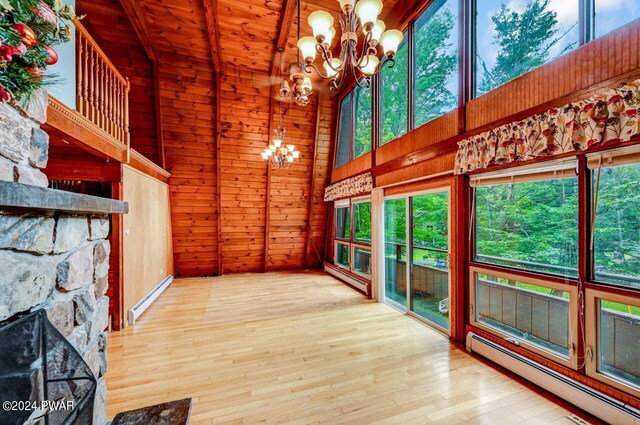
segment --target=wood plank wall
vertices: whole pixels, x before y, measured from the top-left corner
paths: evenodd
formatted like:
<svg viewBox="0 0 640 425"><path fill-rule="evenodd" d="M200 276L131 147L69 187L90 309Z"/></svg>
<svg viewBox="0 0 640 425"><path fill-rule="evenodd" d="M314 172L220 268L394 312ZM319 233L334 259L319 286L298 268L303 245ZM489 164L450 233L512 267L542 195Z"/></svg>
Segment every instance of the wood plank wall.
<svg viewBox="0 0 640 425"><path fill-rule="evenodd" d="M129 20L123 10L118 0L77 0L77 6L79 13L86 14L83 23L122 75L129 78L131 86L129 99L131 143L131 147L158 165L160 160L156 132L155 103L153 71L153 64L149 59Z"/></svg>
<svg viewBox="0 0 640 425"><path fill-rule="evenodd" d="M259 154L269 143L269 81L266 74L257 74L238 70L234 67L226 67L220 81L220 117L221 131L220 143L221 229L222 273L263 271L265 259L264 250L266 217L267 169Z"/></svg>
<svg viewBox="0 0 640 425"><path fill-rule="evenodd" d="M215 141L216 105L215 80L211 62L190 57L160 57L159 72L159 87L162 125L167 169L171 174L170 183L170 194L173 235L174 265L177 276L203 276L216 274L218 269L217 227L218 223L217 198L216 145Z"/></svg>

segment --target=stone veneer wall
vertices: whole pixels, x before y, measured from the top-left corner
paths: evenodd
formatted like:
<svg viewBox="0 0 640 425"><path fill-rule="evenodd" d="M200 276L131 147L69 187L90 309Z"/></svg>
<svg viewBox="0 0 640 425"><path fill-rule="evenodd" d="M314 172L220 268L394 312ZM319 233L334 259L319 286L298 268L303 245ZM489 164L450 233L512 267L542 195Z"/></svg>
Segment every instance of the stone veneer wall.
<svg viewBox="0 0 640 425"><path fill-rule="evenodd" d="M58 213L38 213L27 211L3 211L0 207L0 325L6 324L26 313L41 308L46 309L49 319L81 354L98 380L94 411L94 424L106 424L106 352L109 299L105 294L107 289L110 247L108 240L109 220L107 216L69 215ZM48 153L48 135L38 127L44 121L47 101L46 94L40 96L27 108L13 107L7 104L0 104L0 179L47 187L47 177L39 170L47 165Z"/></svg>

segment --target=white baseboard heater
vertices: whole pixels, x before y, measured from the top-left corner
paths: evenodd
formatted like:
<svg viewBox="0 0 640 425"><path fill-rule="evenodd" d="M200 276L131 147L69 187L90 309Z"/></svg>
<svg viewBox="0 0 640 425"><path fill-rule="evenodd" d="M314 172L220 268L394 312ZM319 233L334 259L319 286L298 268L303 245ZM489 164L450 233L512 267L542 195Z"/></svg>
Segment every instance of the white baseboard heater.
<svg viewBox="0 0 640 425"><path fill-rule="evenodd" d="M368 295L368 286L363 282L359 281L347 274L340 271L335 268L325 265L324 267L324 271L329 274L363 292Z"/></svg>
<svg viewBox="0 0 640 425"><path fill-rule="evenodd" d="M173 276L169 275L145 296L144 298L128 311L128 321L129 325L133 325L135 322L142 314L164 291L173 281Z"/></svg>
<svg viewBox="0 0 640 425"><path fill-rule="evenodd" d="M466 339L466 345L467 351L476 353L498 364L543 388L555 395L609 423L619 425L640 425L640 411L639 411L604 394L580 383L501 346L470 331Z"/></svg>

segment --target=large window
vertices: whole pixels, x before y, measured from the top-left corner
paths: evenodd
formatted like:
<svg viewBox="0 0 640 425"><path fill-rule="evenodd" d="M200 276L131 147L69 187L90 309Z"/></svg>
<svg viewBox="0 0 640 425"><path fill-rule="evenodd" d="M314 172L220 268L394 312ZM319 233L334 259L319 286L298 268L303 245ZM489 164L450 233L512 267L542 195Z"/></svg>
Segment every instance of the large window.
<svg viewBox="0 0 640 425"><path fill-rule="evenodd" d="M458 104L458 36L459 7L458 0L436 0L417 20L414 27L414 107L414 127L417 127L455 108Z"/></svg>
<svg viewBox="0 0 640 425"><path fill-rule="evenodd" d="M366 278L370 278L371 272L371 204L369 200L359 199L339 201L335 203L335 221L334 264L353 273Z"/></svg>
<svg viewBox="0 0 640 425"><path fill-rule="evenodd" d="M341 167L352 160L361 156L371 151L372 143L372 97L371 88L367 89L356 86L352 91L345 96L340 105L339 125L335 164L335 168Z"/></svg>
<svg viewBox="0 0 640 425"><path fill-rule="evenodd" d="M640 2L637 0L594 0L595 4L593 16L594 37L600 37L605 34L634 20L640 18Z"/></svg>
<svg viewBox="0 0 640 425"><path fill-rule="evenodd" d="M531 170L531 174L526 173L518 176L503 175L495 178L475 179L475 259L479 262L566 276L577 277L578 237L578 182L574 170ZM553 178L561 172L574 174L563 178Z"/></svg>
<svg viewBox="0 0 640 425"><path fill-rule="evenodd" d="M503 0L476 0L475 35L476 50L475 57L475 67L476 95L483 94L540 66L578 46L579 42L579 20L580 0L530 0L514 2ZM618 3L607 1L603 3Z"/></svg>
<svg viewBox="0 0 640 425"><path fill-rule="evenodd" d="M637 187L640 180L640 163L626 164L622 160L620 165L615 166L616 162L605 161L605 166L600 166L593 161L589 161L593 167L598 167L594 170L593 178L594 195L592 199L596 203L594 237L594 277L597 281L635 287L640 289L640 192Z"/></svg>
<svg viewBox="0 0 640 425"><path fill-rule="evenodd" d="M380 146L400 137L408 131L408 83L409 79L408 58L408 40L405 33L405 37L394 58L396 62L393 68L386 67L381 71L380 78L381 103L380 118Z"/></svg>

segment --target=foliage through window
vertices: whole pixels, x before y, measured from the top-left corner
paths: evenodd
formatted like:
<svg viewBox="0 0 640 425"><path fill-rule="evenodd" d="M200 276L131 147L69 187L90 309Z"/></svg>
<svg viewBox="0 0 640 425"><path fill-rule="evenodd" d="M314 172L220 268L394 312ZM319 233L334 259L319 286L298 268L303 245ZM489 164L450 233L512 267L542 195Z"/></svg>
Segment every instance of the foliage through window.
<svg viewBox="0 0 640 425"><path fill-rule="evenodd" d="M601 168L597 201L596 220L594 232L594 262L595 280L603 282L620 284L640 288L640 193L637 188L640 180L640 163ZM597 179L598 171L595 170L593 187L596 188L598 184Z"/></svg>
<svg viewBox="0 0 640 425"><path fill-rule="evenodd" d="M477 13L475 19L476 61L476 95L481 95L542 65L577 47L579 43L579 27L578 23L580 6L580 0L530 0L514 2L503 0L477 0Z"/></svg>
<svg viewBox="0 0 640 425"><path fill-rule="evenodd" d="M372 143L372 89L356 87L354 90L355 116L354 143L354 159L359 157L371 151Z"/></svg>
<svg viewBox="0 0 640 425"><path fill-rule="evenodd" d="M351 116L351 96L347 95L343 100L340 107L339 126L335 164L335 168L338 168L348 163L351 159L351 135L352 131L351 124L352 123Z"/></svg>
<svg viewBox="0 0 640 425"><path fill-rule="evenodd" d="M458 0L437 0L425 11L415 23L414 32L414 50L415 54L414 69L414 127L418 127L434 119L455 108L458 103L458 33L459 7Z"/></svg>
<svg viewBox="0 0 640 425"><path fill-rule="evenodd" d="M335 237L338 239L347 239L347 240L351 238L351 223L350 206L344 207L337 207L335 210L335 226Z"/></svg>
<svg viewBox="0 0 640 425"><path fill-rule="evenodd" d="M367 201L368 202L359 202L353 204L354 226L354 241L367 243L371 243L371 203Z"/></svg>
<svg viewBox="0 0 640 425"><path fill-rule="evenodd" d="M546 180L538 180L480 186L475 188L476 198L475 203L476 261L546 273L577 277L578 235L578 186L577 177L568 177Z"/></svg>
<svg viewBox="0 0 640 425"><path fill-rule="evenodd" d="M408 59L408 40L406 35L394 58L396 62L393 68L386 67L381 71L380 78L381 101L380 114L380 146L398 138L407 132L408 128L408 82L409 78Z"/></svg>

